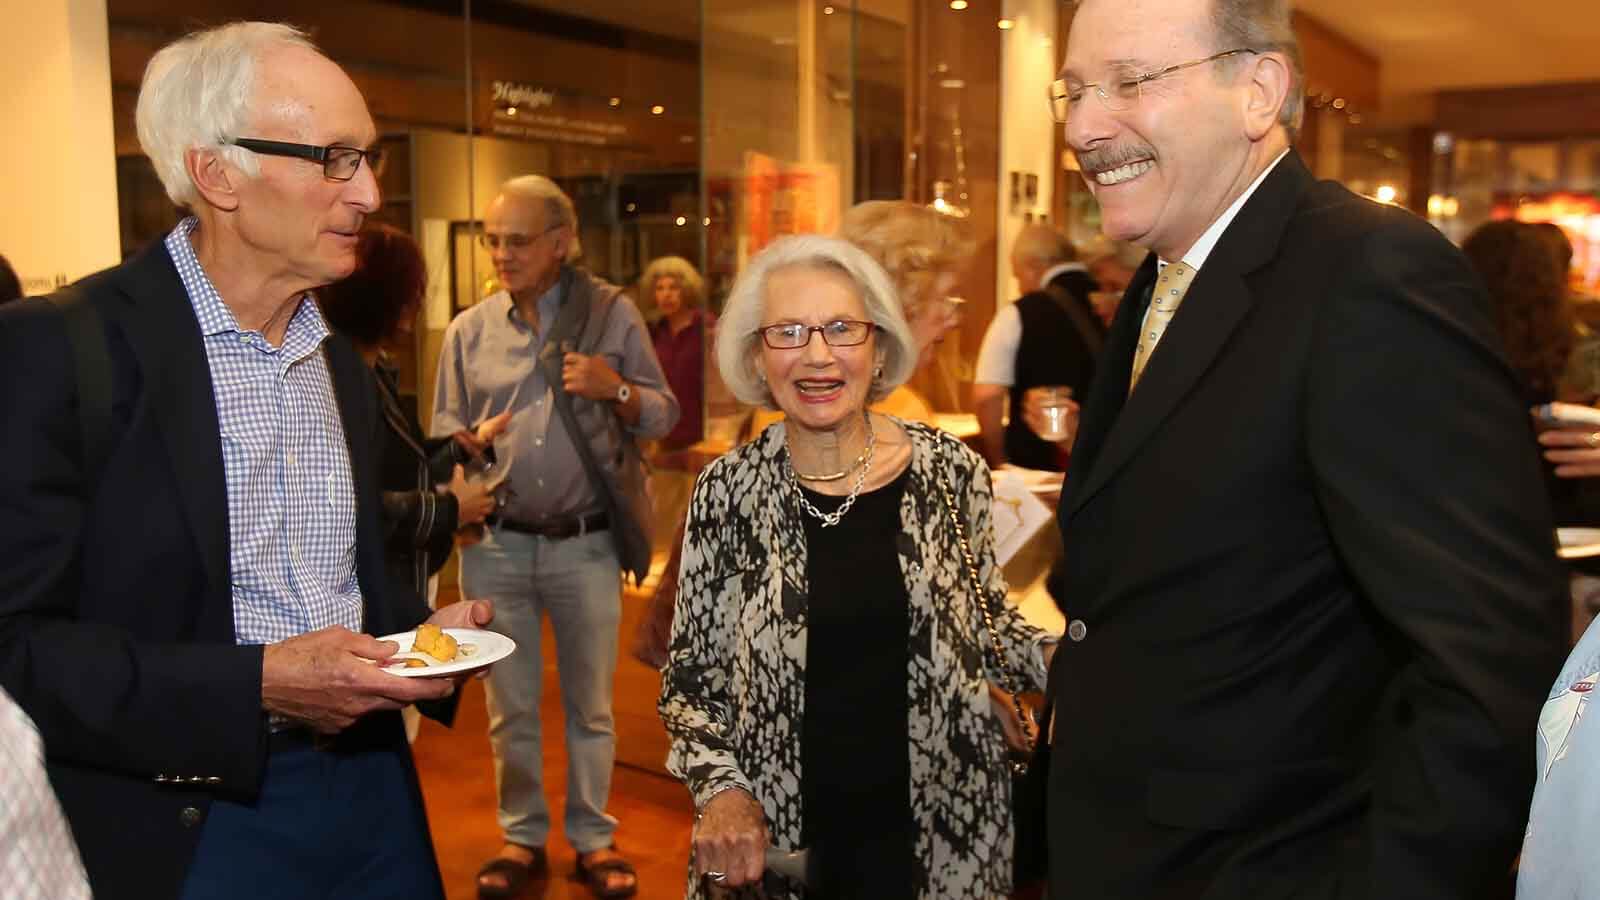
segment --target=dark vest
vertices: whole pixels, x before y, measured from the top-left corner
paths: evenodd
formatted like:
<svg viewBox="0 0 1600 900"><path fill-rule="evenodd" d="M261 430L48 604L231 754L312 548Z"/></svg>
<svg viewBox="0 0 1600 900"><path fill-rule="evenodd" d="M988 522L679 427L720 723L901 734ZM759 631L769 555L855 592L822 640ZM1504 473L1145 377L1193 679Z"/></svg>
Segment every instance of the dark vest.
<svg viewBox="0 0 1600 900"><path fill-rule="evenodd" d="M1005 432L1005 452L1008 461L1022 467L1049 470L1061 470L1060 453L1055 445L1037 438L1027 426L1021 414L1024 391L1032 387L1058 385L1072 387L1074 399L1081 404L1087 398L1105 329L1094 312L1088 296L1098 285L1085 271L1070 271L1057 276L1050 284L1066 293L1075 310L1069 312L1046 290L1032 292L1015 301L1022 326L1010 396L1011 417Z"/></svg>

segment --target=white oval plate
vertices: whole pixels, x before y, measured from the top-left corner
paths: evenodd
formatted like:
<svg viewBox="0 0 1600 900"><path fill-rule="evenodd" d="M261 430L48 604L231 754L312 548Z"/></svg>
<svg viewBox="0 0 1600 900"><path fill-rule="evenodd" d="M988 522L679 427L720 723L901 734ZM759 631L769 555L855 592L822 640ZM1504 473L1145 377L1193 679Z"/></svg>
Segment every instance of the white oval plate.
<svg viewBox="0 0 1600 900"><path fill-rule="evenodd" d="M1559 548L1558 555L1564 559L1573 559L1600 556L1600 528L1572 527L1562 527L1556 529Z"/></svg>
<svg viewBox="0 0 1600 900"><path fill-rule="evenodd" d="M449 663L441 662L426 654L411 652L415 636L415 630L383 636L379 640L396 642L399 646L398 652L385 663L407 658L417 658L429 663L427 667L384 666L383 671L401 677L433 677L473 671L489 665L510 655L517 647L513 640L499 633L483 629L447 628L443 632L454 638L462 648L469 646L476 648L469 655L460 655Z"/></svg>

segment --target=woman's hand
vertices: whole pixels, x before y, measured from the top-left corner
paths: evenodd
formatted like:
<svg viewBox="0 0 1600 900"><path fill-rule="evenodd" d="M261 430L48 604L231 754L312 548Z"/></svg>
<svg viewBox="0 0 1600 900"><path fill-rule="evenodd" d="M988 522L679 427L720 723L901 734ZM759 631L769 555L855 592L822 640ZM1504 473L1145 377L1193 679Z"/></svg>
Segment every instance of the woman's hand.
<svg viewBox="0 0 1600 900"><path fill-rule="evenodd" d="M749 793L741 789L733 788L716 793L706 804L700 815L692 840L692 851L696 871L720 886L733 887L760 882L765 866L764 856L769 840L764 813L758 801Z"/></svg>
<svg viewBox="0 0 1600 900"><path fill-rule="evenodd" d="M446 489L456 497L458 511L457 528L481 522L495 509L497 501L489 487L481 481L469 481L465 476L463 467L459 464L454 467L452 478Z"/></svg>
<svg viewBox="0 0 1600 900"><path fill-rule="evenodd" d="M1001 724L1007 744L1011 749L1021 752L1028 752L1034 748L1028 737L1037 733L1037 726L1029 711L1028 722L1029 730L1024 730L1023 722L1019 719L1011 695L991 682L987 682L991 707L995 716ZM1028 711L1024 705L1024 712Z"/></svg>
<svg viewBox="0 0 1600 900"><path fill-rule="evenodd" d="M1600 475L1600 432L1590 428L1553 428L1541 432L1538 436L1539 443L1545 448L1544 455L1545 459L1556 466L1554 472L1556 476L1564 478L1580 478Z"/></svg>

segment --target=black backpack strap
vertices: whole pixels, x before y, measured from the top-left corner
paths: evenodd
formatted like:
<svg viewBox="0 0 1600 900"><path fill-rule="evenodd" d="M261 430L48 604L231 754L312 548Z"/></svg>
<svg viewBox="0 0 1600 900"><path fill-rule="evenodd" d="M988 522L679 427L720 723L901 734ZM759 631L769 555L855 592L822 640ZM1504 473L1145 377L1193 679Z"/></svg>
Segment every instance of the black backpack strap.
<svg viewBox="0 0 1600 900"><path fill-rule="evenodd" d="M77 391L79 427L84 464L84 493L91 498L109 458L112 423L113 392L111 362L100 315L79 289L66 286L49 297L62 315L73 361Z"/></svg>
<svg viewBox="0 0 1600 900"><path fill-rule="evenodd" d="M1065 315L1088 349L1093 359L1098 360L1104 345L1104 333L1089 319L1089 314L1077 300L1066 288L1054 283L1043 285L1043 290L1048 294Z"/></svg>

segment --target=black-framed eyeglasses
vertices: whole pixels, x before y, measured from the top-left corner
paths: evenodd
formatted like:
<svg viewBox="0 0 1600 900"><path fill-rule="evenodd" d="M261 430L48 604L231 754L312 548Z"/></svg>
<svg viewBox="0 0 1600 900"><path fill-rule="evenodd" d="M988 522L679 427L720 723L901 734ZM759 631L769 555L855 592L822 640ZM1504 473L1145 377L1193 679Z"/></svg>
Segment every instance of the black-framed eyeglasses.
<svg viewBox="0 0 1600 900"><path fill-rule="evenodd" d="M875 323L857 320L839 319L819 325L807 325L799 323L783 323L762 327L756 331L768 347L775 350L789 350L803 348L810 343L812 333L820 333L827 345L834 347L856 346L864 343L871 334L880 329Z"/></svg>
<svg viewBox="0 0 1600 900"><path fill-rule="evenodd" d="M321 163L325 177L337 181L349 181L355 176L364 158L367 162L375 177L381 175L386 155L381 148L364 149L340 145L318 146L298 143L248 138L236 138L230 142L236 146L258 153L268 155L299 158Z"/></svg>
<svg viewBox="0 0 1600 900"><path fill-rule="evenodd" d="M503 246L510 251L517 252L525 250L544 236L564 227L566 223L557 223L534 235L511 232L499 234L479 230L477 241L483 248L491 252L497 251Z"/></svg>
<svg viewBox="0 0 1600 900"><path fill-rule="evenodd" d="M1251 48L1238 48L1170 66L1151 72L1116 78L1110 81L1075 84L1063 79L1054 80L1050 88L1050 103L1053 120L1059 125L1069 122L1074 108L1081 104L1090 89L1106 109L1113 111L1127 111L1141 100L1143 85L1182 70L1242 54L1257 54L1262 52Z"/></svg>

